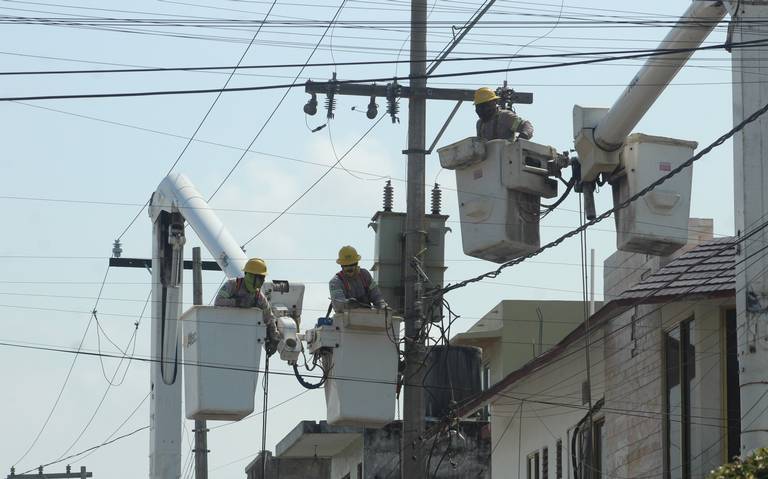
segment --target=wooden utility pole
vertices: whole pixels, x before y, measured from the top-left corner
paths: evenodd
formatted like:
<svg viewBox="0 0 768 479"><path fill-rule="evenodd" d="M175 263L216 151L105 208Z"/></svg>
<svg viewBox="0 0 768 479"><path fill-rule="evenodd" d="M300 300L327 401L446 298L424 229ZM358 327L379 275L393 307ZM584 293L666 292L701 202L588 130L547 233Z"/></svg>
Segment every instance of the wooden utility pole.
<svg viewBox="0 0 768 479"><path fill-rule="evenodd" d="M422 335L424 315L421 306L422 284L415 269L409 263L421 254L424 247L426 233L424 226L425 198L425 156L426 96L417 95L410 98L408 118L407 173L407 192L405 258L405 320L403 425L401 447L401 479L415 479L425 477L425 455L422 441L425 427L425 407L423 390L425 345ZM413 90L418 91L426 88L427 0L412 0L411 9L410 76Z"/></svg>
<svg viewBox="0 0 768 479"><path fill-rule="evenodd" d="M194 439L195 445L194 449L195 457L195 475L196 479L207 479L208 475L208 470L207 455L209 451L207 448L207 421L203 420L195 420L194 435ZM203 301L202 272L202 268L201 251L200 247L194 247L192 251L193 258L192 262L193 276L193 305L202 305Z"/></svg>

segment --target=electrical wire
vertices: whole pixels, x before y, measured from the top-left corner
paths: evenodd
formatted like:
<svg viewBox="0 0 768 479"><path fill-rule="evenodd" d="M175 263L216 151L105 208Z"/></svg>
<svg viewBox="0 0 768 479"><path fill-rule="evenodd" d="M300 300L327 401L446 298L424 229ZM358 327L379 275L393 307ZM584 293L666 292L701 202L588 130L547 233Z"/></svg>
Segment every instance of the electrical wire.
<svg viewBox="0 0 768 479"><path fill-rule="evenodd" d="M350 148L316 180L295 199L287 206L274 218L246 241L243 246L247 245L262 234L267 229L277 221L305 196L318 184L350 153L356 148L358 144L362 142L367 136L385 117L384 114L377 119Z"/></svg>
<svg viewBox="0 0 768 479"><path fill-rule="evenodd" d="M117 383L115 380L119 373L121 365L129 354L128 350L133 343L133 349L130 355L135 355L137 333L150 299L151 292L146 299L138 321L134 325L134 330L124 350L112 343L122 354L122 355L113 373L111 379L107 377L103 358L99 357L102 373L108 384L102 395L100 400L90 417L79 433L66 450L62 453L58 459L65 457L76 445L83 436L93 422L105 401L109 392L112 388L122 385L126 377L131 364L129 359L121 380ZM102 352L98 340L99 336L98 332L101 327L98 318L94 312L97 326L97 335L98 353Z"/></svg>
<svg viewBox="0 0 768 479"><path fill-rule="evenodd" d="M562 68L568 67L606 63L619 60L648 58L697 51L724 48L722 44L692 48L670 49L658 49L651 53L641 53L597 58L568 62L551 63L521 67L489 69L425 75L412 75L396 77L383 77L348 80L337 80L336 84L370 83L431 78L446 78L470 76L487 74ZM178 95L235 92L260 91L283 89L289 90L297 86L295 82L288 84L279 84L241 87L206 89L164 90L71 94L0 97L0 101L28 101L51 100L80 99L126 98L149 96ZM731 48L755 48L767 45L768 40L761 39L745 42L730 44ZM315 82L316 85L324 85L328 82Z"/></svg>
<svg viewBox="0 0 768 479"><path fill-rule="evenodd" d="M239 66L242 63L254 42L278 0L274 0L269 10L251 39L251 41L244 50L237 63L230 73L221 89L217 90L217 94L190 137L164 176L167 176L179 163L212 112L224 92L227 88ZM119 241L136 221L141 213L151 200L150 197L139 210L129 223L119 235L116 240Z"/></svg>
<svg viewBox="0 0 768 479"><path fill-rule="evenodd" d="M342 0L334 16L318 42L316 43L315 47L309 55L304 66L302 66L272 111L251 141L242 154L234 164L214 191L208 198L208 203L212 200L246 156L248 152L272 119L280 107L283 103L293 87L297 84L298 79L305 69L307 64L311 59L321 44L331 25L335 24L336 19L341 12L347 0Z"/></svg>
<svg viewBox="0 0 768 479"><path fill-rule="evenodd" d="M534 43L538 41L547 37L556 30L562 18L563 12L563 8L565 4L565 0L561 0L560 10L557 19L555 23L549 30L539 37L533 39L524 45L521 46L515 53L516 56L518 54L523 50ZM507 72L505 76L505 82L509 81L509 72ZM508 69L509 68L514 58L511 58L507 64Z"/></svg>
<svg viewBox="0 0 768 479"><path fill-rule="evenodd" d="M93 446L85 450L80 452L52 462L41 465L42 468L57 464L79 456L88 452L94 451L100 448L111 444L134 435L142 431L150 428L150 426L148 425L130 432L95 446ZM36 470L38 468L34 468L29 470L22 473L21 475L24 475L28 473Z"/></svg>
<svg viewBox="0 0 768 479"><path fill-rule="evenodd" d="M89 330L95 316L96 309L103 291L109 271L109 267L107 267L100 286L99 292L93 307L87 324L71 362L67 373L54 402L45 419L41 427L38 431L33 440L22 455L13 464L18 464L25 459L37 443L48 425L59 404L73 371L80 352L82 349Z"/></svg>

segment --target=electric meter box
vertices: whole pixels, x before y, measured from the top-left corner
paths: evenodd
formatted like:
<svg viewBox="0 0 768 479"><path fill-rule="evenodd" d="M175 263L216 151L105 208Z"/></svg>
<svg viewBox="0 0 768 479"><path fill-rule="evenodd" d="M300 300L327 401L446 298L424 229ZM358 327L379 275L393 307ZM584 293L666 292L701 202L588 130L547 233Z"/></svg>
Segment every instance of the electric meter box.
<svg viewBox="0 0 768 479"><path fill-rule="evenodd" d="M334 329L339 334L328 336L331 343L322 345L332 349L329 376L324 385L328 423L332 425L359 426L377 428L394 421L399 358L398 343L401 319L383 311L354 309L333 315L333 327L321 326L323 330ZM318 334L318 340L322 340L322 335Z"/></svg>
<svg viewBox="0 0 768 479"><path fill-rule="evenodd" d="M438 152L442 167L455 170L458 195L463 249L465 254L485 260L502 263L536 250L540 245L539 227L540 197L551 198L557 196L557 182L547 177L547 162L558 157L555 148L523 140L512 142L503 139L487 141L474 137L440 148ZM484 157L478 161L479 152L483 150L477 144L484 144Z"/></svg>
<svg viewBox="0 0 768 479"><path fill-rule="evenodd" d="M689 220L692 177L692 167L684 169L616 214L617 239L617 249L624 251L667 256L688 243L688 224ZM618 205L692 157L697 146L696 142L638 134L629 135L621 153L621 162L625 171L617 181L612 182L614 190L614 205Z"/></svg>
<svg viewBox="0 0 768 479"><path fill-rule="evenodd" d="M254 399L261 354L266 333L261 310L257 308L241 308L194 306L181 315L185 394L185 411L187 419L237 421L254 411Z"/></svg>

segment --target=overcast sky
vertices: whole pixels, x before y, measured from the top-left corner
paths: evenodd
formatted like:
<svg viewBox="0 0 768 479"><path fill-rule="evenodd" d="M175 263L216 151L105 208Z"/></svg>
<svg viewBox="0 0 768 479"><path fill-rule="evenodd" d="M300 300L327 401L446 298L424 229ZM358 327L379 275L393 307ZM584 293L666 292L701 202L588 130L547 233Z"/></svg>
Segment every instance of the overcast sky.
<svg viewBox="0 0 768 479"><path fill-rule="evenodd" d="M24 344L76 349L84 337L83 350L149 355L150 320L143 310L151 281L145 270L106 268L114 239L121 235L125 257L150 257L151 223L142 207L177 158L212 103L215 94L121 98L0 102L0 217L4 239L0 240L1 383L6 433L0 436L0 472L15 464L19 473L148 425L149 368L146 363L78 356L58 403L34 447L25 455L53 408L73 360L73 354L18 348ZM0 71L98 69L119 66L224 66L237 64L272 1L220 0L49 3L5 0L0 7L3 17L79 18L80 25L6 23L0 31ZM228 180L223 181L279 102L284 89L223 94L174 171L184 172L207 198L221 185L211 204L239 243L251 238L316 181L373 123L363 115L367 98L339 98L335 119L319 133L309 130L327 122L322 112L307 119L301 109L308 96L299 88L292 90ZM272 278L306 283L303 318L306 325L323 315L328 305L327 281L336 270L334 259L340 245L354 244L370 267L374 248L370 218L381 206L382 186L390 178L395 188L395 210L405 211L405 201L407 102L402 101L399 125L385 118L342 162L289 211L250 243L246 254L266 258ZM654 48L669 27L585 24L584 20L673 20L689 6L689 0L631 2L576 0L530 2L499 0L485 19L509 24L482 25L473 30L451 56L535 54ZM500 85L506 78L514 89L534 93L534 105L520 105L517 112L535 125L535 141L564 150L572 148L572 106L610 106L639 67L640 62L624 60L606 64L437 79L430 85L463 88ZM634 131L696 141L703 147L732 126L730 58L725 51L699 51ZM465 330L503 299L581 299L578 238L488 281L465 288L446 298L461 317L453 332ZM363 24L338 26L324 38L311 63L406 59L409 9L407 0L348 0L339 20ZM220 88L228 78L228 71L152 73L0 76L0 97L86 93ZM716 235L733 234L733 171L730 141L694 166L691 216L714 218ZM246 54L242 65L304 63L325 28L271 23L263 28ZM261 421L259 417L213 430L209 435L211 479L239 476L261 447ZM123 479L147 476L149 436L145 430L72 461L73 466L86 465L96 476ZM436 154L427 158L427 182L443 185L443 212L451 214L446 244L447 280L454 282L496 267L462 254L453 171L441 171ZM324 393L315 390L302 395L269 412L268 450L302 420L325 419ZM480 5L480 0L433 0L429 46L432 58ZM331 19L340 3L329 0L278 0L270 20ZM543 243L579 224L578 199L574 195L541 223ZM230 81L230 87L291 83L299 68L244 70ZM588 244L597 250L597 296L602 292L602 261L616 250L612 219L590 230ZM336 66L339 80L406 75L408 65ZM475 115L470 104L464 104L444 134L441 146L474 134ZM270 404L277 404L303 392L293 377L276 375L270 382ZM508 60L443 63L437 73L507 68ZM454 105L433 101L428 104L428 145ZM305 68L298 81L329 79L333 66ZM224 276L205 272L205 298L210 300ZM94 22L95 18L162 19L160 24ZM188 465L192 422L186 421L181 463ZM557 63L563 59L514 60L509 67ZM611 207L610 190L598 193L598 212ZM720 44L726 37L722 26L707 41ZM199 242L188 230L187 257ZM210 19L249 21L243 26L230 21L208 25ZM101 331L89 320L95 307ZM288 371L288 365L273 362L273 370ZM185 287L185 302L191 302L191 287Z"/></svg>

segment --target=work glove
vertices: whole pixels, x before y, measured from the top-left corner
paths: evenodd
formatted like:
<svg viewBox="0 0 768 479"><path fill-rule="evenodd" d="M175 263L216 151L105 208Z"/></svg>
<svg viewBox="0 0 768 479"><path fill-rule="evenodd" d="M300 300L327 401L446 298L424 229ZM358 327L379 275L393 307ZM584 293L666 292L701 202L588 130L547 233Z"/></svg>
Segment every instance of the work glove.
<svg viewBox="0 0 768 479"><path fill-rule="evenodd" d="M280 334L274 322L270 322L272 323L267 324L267 337L265 343L265 350L269 358L277 351L278 345L280 341Z"/></svg>

